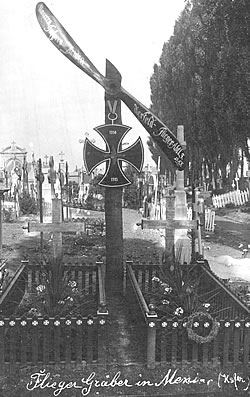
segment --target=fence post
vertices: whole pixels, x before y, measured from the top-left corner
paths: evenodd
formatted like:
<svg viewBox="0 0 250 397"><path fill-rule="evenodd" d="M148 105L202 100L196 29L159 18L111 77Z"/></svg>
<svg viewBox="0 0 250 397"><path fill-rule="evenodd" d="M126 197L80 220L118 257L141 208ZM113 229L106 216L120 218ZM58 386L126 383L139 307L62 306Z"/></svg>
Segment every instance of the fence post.
<svg viewBox="0 0 250 397"><path fill-rule="evenodd" d="M98 310L98 320L97 318L98 324L97 323L98 331L98 353L97 351L98 357L97 356L98 361L98 364L102 364L105 368L106 367L107 357L107 330L107 318L108 312L102 313Z"/></svg>
<svg viewBox="0 0 250 397"><path fill-rule="evenodd" d="M157 315L154 309L153 305L149 305L149 311L146 315L148 321L147 322L147 368L152 369L154 369L156 365L156 323Z"/></svg>
<svg viewBox="0 0 250 397"><path fill-rule="evenodd" d="M154 326L149 325L152 323L149 323L148 325L147 336L147 366L149 369L153 369L155 368L156 354L155 356L156 350L156 327L154 322Z"/></svg>

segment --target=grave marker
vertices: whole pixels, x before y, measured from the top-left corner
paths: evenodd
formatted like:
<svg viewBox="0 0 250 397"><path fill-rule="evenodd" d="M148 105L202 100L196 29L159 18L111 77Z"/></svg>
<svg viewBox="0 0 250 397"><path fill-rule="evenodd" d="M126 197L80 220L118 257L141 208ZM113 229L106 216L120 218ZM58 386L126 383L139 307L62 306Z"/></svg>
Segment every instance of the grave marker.
<svg viewBox="0 0 250 397"><path fill-rule="evenodd" d="M53 156L50 156L49 163L49 167L48 180L51 185L51 197L52 199L55 198L55 190L56 176L56 172L54 168L54 161Z"/></svg>
<svg viewBox="0 0 250 397"><path fill-rule="evenodd" d="M177 169L182 170L185 168L185 153L176 137L161 120L156 117L152 112L125 90L121 86L121 75L109 61L107 61L106 68L106 77L103 76L74 41L61 24L43 2L39 2L36 7L36 13L38 21L43 31L52 43L58 49L72 62L105 89L105 123L114 125L114 120L121 126L120 100L122 100L150 135L155 143L159 146L172 162ZM112 146L109 141L106 145L106 151L101 152L95 149L96 156L99 155L101 161L108 160L109 164L103 182L106 188L105 205L106 231L107 245L107 264L109 268L115 269L115 263L121 267L123 259L122 256L122 187L126 181L120 167L119 174L117 170L120 163L120 143L115 142ZM87 141L87 147L93 154L93 148ZM121 285L113 284L117 291ZM91 158L86 153L86 157L91 162ZM135 158L131 164L135 166ZM124 155L128 156L128 151Z"/></svg>
<svg viewBox="0 0 250 397"><path fill-rule="evenodd" d="M2 257L2 203L4 195L4 193L8 192L9 190L9 188L5 186L1 182L0 187L0 265L1 263L3 258Z"/></svg>
<svg viewBox="0 0 250 397"><path fill-rule="evenodd" d="M166 197L166 214L167 220L158 220L142 219L142 229L165 229L165 258L168 263L173 263L175 258L176 249L175 232L176 229L197 229L197 221L185 219L186 220L175 219L175 201L176 197L172 195ZM185 256L182 261L185 262Z"/></svg>
<svg viewBox="0 0 250 397"><path fill-rule="evenodd" d="M106 162L106 171L102 179L99 184L105 188L105 213L106 235L107 289L107 291L113 294L121 294L122 290L123 262L123 233L122 210L122 202L123 186L131 184L122 170L122 161L129 163L139 172L141 171L143 162L143 146L140 138L132 145L123 151L122 146L122 141L126 133L132 128L122 124L121 117L121 106L119 98L114 95L109 95L105 92L105 125L94 128L102 137L105 142L106 150L102 150L97 147L87 138L84 147L84 156L85 168L89 174L101 163ZM110 62L107 59L106 66L106 77L116 86L120 86L121 76Z"/></svg>
<svg viewBox="0 0 250 397"><path fill-rule="evenodd" d="M42 164L41 159L40 157L37 163L37 168L35 178L37 179L38 185L38 189L39 205L39 209L40 223L43 223L43 206L42 189L42 185L44 181L44 175L42 172ZM43 250L43 234L41 231L40 236L40 243L41 253Z"/></svg>
<svg viewBox="0 0 250 397"><path fill-rule="evenodd" d="M62 232L70 232L74 233L79 232L86 232L86 226L85 222L83 223L62 223L62 200L56 197L52 201L52 223L43 223L29 222L27 228L28 232L53 233L53 258L62 259L63 254L62 241Z"/></svg>
<svg viewBox="0 0 250 397"><path fill-rule="evenodd" d="M176 199L175 204L175 220L181 220L185 221L187 218L187 207L186 192L184 188L184 170L180 171L181 170L176 170L176 186L175 195ZM181 228L176 227L175 234L175 238L176 250L180 245L182 248L182 257L181 262L185 262L190 263L191 257L191 253L190 240L187 234L188 229L183 227ZM184 125L177 125L177 137L184 151L186 148L186 143L184 137Z"/></svg>

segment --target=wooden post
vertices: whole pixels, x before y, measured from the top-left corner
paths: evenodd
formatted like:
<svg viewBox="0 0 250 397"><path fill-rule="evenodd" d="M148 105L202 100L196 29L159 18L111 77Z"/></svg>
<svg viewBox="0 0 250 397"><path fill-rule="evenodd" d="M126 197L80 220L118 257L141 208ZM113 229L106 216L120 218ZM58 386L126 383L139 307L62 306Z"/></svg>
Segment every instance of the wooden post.
<svg viewBox="0 0 250 397"><path fill-rule="evenodd" d="M2 202L4 193L8 191L9 189L5 187L1 186L3 187L0 187L0 263L1 265L2 257Z"/></svg>
<svg viewBox="0 0 250 397"><path fill-rule="evenodd" d="M106 258L107 268L106 287L107 295L118 296L122 295L123 281L123 230L122 207L123 187L107 187L105 190L105 212L106 234ZM111 124L114 119L116 124L122 124L121 113L121 103L119 98L113 96L111 97L105 92L105 124ZM121 76L116 74L108 60L106 62L106 77L120 82Z"/></svg>
<svg viewBox="0 0 250 397"><path fill-rule="evenodd" d="M154 322L154 326L150 326L150 322L146 325L148 326L147 331L147 366L149 369L153 369L155 368L156 356L156 325Z"/></svg>
<svg viewBox="0 0 250 397"><path fill-rule="evenodd" d="M123 235L122 212L122 205L123 187L131 183L124 173L122 167L122 162L126 162L133 166L139 173L142 169L143 157L143 149L142 142L140 138L132 145L124 150L122 147L122 139L131 127L122 124L121 117L121 109L120 100L116 93L120 91L115 87L120 87L121 78L120 74L111 63L107 59L106 68L106 77L109 82L110 87L114 87L112 94L105 92L105 124L94 128L102 137L106 145L106 150L99 149L91 141L86 138L84 148L84 159L87 172L90 173L103 162L107 164L105 173L98 185L105 187L105 212L106 234L106 251L107 273L106 281L107 283L107 293L115 296L120 297L122 293L123 279Z"/></svg>
<svg viewBox="0 0 250 397"><path fill-rule="evenodd" d="M174 202L171 197L168 204L169 208L169 212L167 214L167 220L154 220L142 219L142 228L155 229L165 229L166 243L166 259L168 258L167 264L171 263L171 262L175 257L175 246L173 242L173 236L176 229L185 229L183 230L193 229L197 227L197 222L193 220L182 220L170 219L171 214L173 214L173 208ZM182 255L181 258L178 258L180 263L183 264L185 260ZM174 201L174 195L173 198Z"/></svg>
<svg viewBox="0 0 250 397"><path fill-rule="evenodd" d="M66 162L65 171L65 184L66 188L65 186L66 192L66 219L68 222L69 218L69 205L68 207L69 201L69 188L68 171L68 162Z"/></svg>
<svg viewBox="0 0 250 397"><path fill-rule="evenodd" d="M42 185L44 181L44 176L42 172L42 164L41 159L40 157L37 163L38 168L35 176L38 182L38 195L39 209L39 213L40 223L43 223L43 202L42 189ZM43 251L43 232L41 232L40 235L40 247L42 253Z"/></svg>
<svg viewBox="0 0 250 397"><path fill-rule="evenodd" d="M56 171L54 169L54 161L53 156L50 156L49 165L49 182L51 185L51 198L53 199L55 196L55 187L54 187L56 180Z"/></svg>
<svg viewBox="0 0 250 397"><path fill-rule="evenodd" d="M173 263L175 258L174 246L175 238L175 232L174 228L168 228L170 229L165 229L165 259L166 263ZM173 220L174 220L175 214L175 196L173 195L168 195L170 196L166 196L166 219Z"/></svg>
<svg viewBox="0 0 250 397"><path fill-rule="evenodd" d="M195 252L198 252L199 255L203 256L203 250L201 236L201 224L200 215L203 211L203 204L201 199L199 199L199 192L196 188L194 193L195 195L195 202L193 206L194 216L195 221L196 219L197 225L197 229L195 234L195 238L197 241L197 247L195 247Z"/></svg>
<svg viewBox="0 0 250 397"><path fill-rule="evenodd" d="M53 198L52 201L52 223L55 224L61 224L62 222L62 200L57 198ZM53 235L53 257L56 258L62 258L63 254L62 245L62 232L54 232Z"/></svg>

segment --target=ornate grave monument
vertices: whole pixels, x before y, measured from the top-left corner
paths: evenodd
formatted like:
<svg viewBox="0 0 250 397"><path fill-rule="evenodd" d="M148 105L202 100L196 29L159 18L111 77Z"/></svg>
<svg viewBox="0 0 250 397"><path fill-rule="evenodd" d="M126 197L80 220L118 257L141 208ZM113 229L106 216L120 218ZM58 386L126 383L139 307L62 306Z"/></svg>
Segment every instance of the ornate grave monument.
<svg viewBox="0 0 250 397"><path fill-rule="evenodd" d="M185 166L185 153L181 145L175 136L162 121L157 118L152 112L136 99L121 86L121 75L109 61L107 61L105 78L87 57L44 3L40 1L36 8L37 19L44 33L55 46L61 52L78 67L105 89L105 125L96 128L97 132L101 134L106 144L106 150L99 149L86 140L85 151L85 162L90 172L99 164L105 161L107 165L106 172L100 183L106 187L105 202L107 273L111 269L112 277L107 276L109 280L114 279L114 270L118 273L122 271L122 254L123 250L122 233L122 187L129 183L121 168L121 161L127 161L140 172L142 159L137 160L136 156L141 145L140 141L126 150L122 150L121 142L124 135L130 128L121 124L120 99L124 102L134 115L147 131L155 142L169 158L178 170L183 171ZM112 291L122 291L122 278L118 277L112 285Z"/></svg>

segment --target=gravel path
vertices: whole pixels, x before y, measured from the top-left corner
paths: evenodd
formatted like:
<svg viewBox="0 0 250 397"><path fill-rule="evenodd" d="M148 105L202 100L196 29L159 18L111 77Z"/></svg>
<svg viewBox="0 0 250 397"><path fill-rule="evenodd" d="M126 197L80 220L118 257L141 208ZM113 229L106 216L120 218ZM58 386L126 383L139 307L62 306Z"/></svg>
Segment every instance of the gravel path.
<svg viewBox="0 0 250 397"><path fill-rule="evenodd" d="M245 237L245 241L250 240L250 215L244 214L244 218L236 213L232 213L226 217L216 216L216 227L218 231L212 234L211 233L204 236L204 257L208 260L212 270L222 278L230 278L232 275L232 268L219 263L216 258L227 255L239 260L242 256L242 250L236 248L241 239ZM164 244L164 238L158 230L142 229L137 225L141 223L142 217L138 211L127 209L123 209L123 221L124 229L123 231L125 256L136 258L135 259L147 261L154 260L155 257L162 252ZM40 247L39 233L29 233L23 228L31 218L28 217L21 217L16 223L3 223L3 259L8 258L8 268L13 272L25 256L36 256ZM93 213L92 211L91 216L96 216L104 218L104 213ZM50 217L44 219L44 222L50 222ZM38 217L32 217L32 220L38 220ZM224 243L228 241L228 245Z"/></svg>

